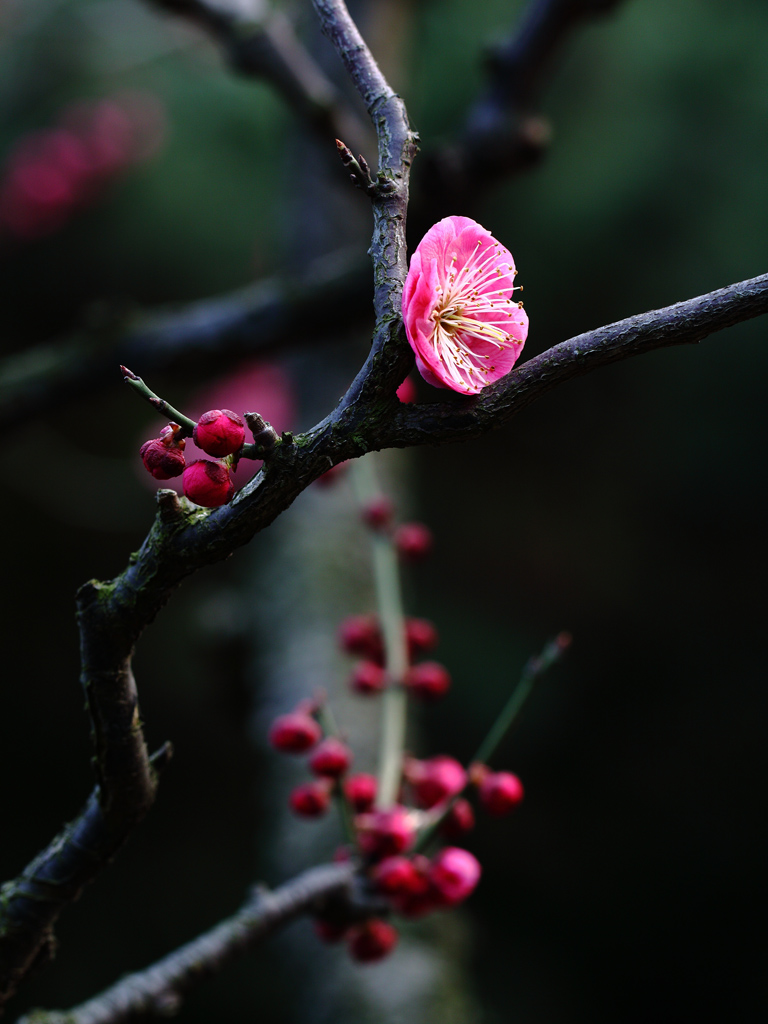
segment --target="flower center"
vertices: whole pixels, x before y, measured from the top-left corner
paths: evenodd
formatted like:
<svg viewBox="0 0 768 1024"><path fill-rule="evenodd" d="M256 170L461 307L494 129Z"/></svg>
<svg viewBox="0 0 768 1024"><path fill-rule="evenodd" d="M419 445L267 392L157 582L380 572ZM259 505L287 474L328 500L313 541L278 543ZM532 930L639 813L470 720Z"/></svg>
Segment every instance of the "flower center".
<svg viewBox="0 0 768 1024"><path fill-rule="evenodd" d="M519 306L511 301L514 290L506 281L499 287L498 278L509 278L511 266L500 260L501 251L498 245L492 244L481 250L482 241L478 241L474 251L460 271L456 272L456 254L453 255L445 289L438 289L439 298L430 316L435 326L431 338L437 356L444 364L450 377L464 389L475 390L486 385L495 368L491 363L492 353L476 351L478 344L492 345L496 351L508 348L515 340L506 328Z"/></svg>

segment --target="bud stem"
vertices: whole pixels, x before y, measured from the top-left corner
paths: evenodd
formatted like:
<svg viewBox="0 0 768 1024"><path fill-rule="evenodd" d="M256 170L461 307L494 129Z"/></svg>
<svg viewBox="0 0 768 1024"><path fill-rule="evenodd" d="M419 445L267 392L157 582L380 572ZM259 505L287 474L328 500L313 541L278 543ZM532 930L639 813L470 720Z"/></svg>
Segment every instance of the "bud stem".
<svg viewBox="0 0 768 1024"><path fill-rule="evenodd" d="M537 680L554 664L559 660L570 643L570 637L566 634L560 634L554 640L548 641L540 655L529 659L524 668L517 684L506 703L473 757L472 762L486 763L493 755L517 716Z"/></svg>
<svg viewBox="0 0 768 1024"><path fill-rule="evenodd" d="M512 693L469 763L486 763L493 755L514 721L537 680L553 665L560 659L570 644L572 638L566 633L561 633L554 640L548 641L540 655L529 659L522 672L519 680ZM444 804L440 806L439 813L429 821L420 834L414 848L414 852L420 852L426 847L453 806L471 784L468 780L467 785Z"/></svg>
<svg viewBox="0 0 768 1024"><path fill-rule="evenodd" d="M142 379L126 367L121 365L120 369L126 382L142 397L147 401L162 415L181 426L181 436L192 436L194 430L197 425L195 421L187 417L158 396L148 387Z"/></svg>

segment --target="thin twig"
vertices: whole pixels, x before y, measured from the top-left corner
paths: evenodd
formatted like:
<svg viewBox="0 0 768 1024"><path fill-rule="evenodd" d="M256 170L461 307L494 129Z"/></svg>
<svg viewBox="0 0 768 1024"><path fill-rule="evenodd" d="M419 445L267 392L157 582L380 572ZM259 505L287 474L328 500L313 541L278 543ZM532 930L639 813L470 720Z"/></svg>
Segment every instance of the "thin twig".
<svg viewBox="0 0 768 1024"><path fill-rule="evenodd" d="M16 1024L117 1024L147 1015L167 1016L178 1009L183 993L199 981L214 974L276 930L302 914L320 909L327 901L350 896L355 870L353 863L323 865L310 869L273 891L257 888L252 896L236 914L144 970L128 975L95 997L68 1011L35 1010L20 1019Z"/></svg>

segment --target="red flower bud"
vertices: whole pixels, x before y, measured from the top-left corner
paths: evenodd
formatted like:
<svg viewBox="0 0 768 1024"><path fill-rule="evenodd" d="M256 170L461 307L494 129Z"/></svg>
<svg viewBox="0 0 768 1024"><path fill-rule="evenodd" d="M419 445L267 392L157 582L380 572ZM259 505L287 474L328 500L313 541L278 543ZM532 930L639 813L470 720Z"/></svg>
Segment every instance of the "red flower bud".
<svg viewBox="0 0 768 1024"><path fill-rule="evenodd" d="M479 785L479 800L486 811L493 816L503 816L512 811L514 807L522 801L524 794L524 790L522 784L517 776L508 772L492 772L488 771Z"/></svg>
<svg viewBox="0 0 768 1024"><path fill-rule="evenodd" d="M445 667L436 662L423 662L409 668L404 680L405 684L414 696L424 699L431 700L440 698L447 692L451 684L451 678Z"/></svg>
<svg viewBox="0 0 768 1024"><path fill-rule="evenodd" d="M407 918L416 918L421 917L444 904L440 895L435 889L429 877L430 863L428 859L422 855L417 855L412 858L413 875L409 881L408 889L396 894L392 898L398 913Z"/></svg>
<svg viewBox="0 0 768 1024"><path fill-rule="evenodd" d="M415 383L409 374L398 388L396 393L398 398L401 403L408 404L415 402L417 393Z"/></svg>
<svg viewBox="0 0 768 1024"><path fill-rule="evenodd" d="M342 620L339 628L338 637L341 648L348 653L362 656L378 662L383 661L383 643L377 618L373 615L353 615Z"/></svg>
<svg viewBox="0 0 768 1024"><path fill-rule="evenodd" d="M322 732L318 723L308 715L300 712L293 712L278 717L273 723L269 732L269 742L276 749L283 752L299 754L306 752L317 744L321 737Z"/></svg>
<svg viewBox="0 0 768 1024"><path fill-rule="evenodd" d="M372 872L372 877L377 890L390 896L411 893L417 891L420 887L419 873L411 860L401 855L397 855L386 858L376 865Z"/></svg>
<svg viewBox="0 0 768 1024"><path fill-rule="evenodd" d="M467 851L456 847L446 847L438 853L431 863L429 871L430 881L439 894L443 902L452 905L459 903L468 897L477 885L481 874L481 866L475 857Z"/></svg>
<svg viewBox="0 0 768 1024"><path fill-rule="evenodd" d="M350 682L351 688L356 692L362 695L371 695L381 692L386 686L386 672L382 666L373 661L365 660L359 662L354 666Z"/></svg>
<svg viewBox="0 0 768 1024"><path fill-rule="evenodd" d="M402 853L413 844L415 837L415 830L410 813L406 807L396 806L388 810L377 811L359 816L357 821L359 845L363 853L372 858L377 859Z"/></svg>
<svg viewBox="0 0 768 1024"><path fill-rule="evenodd" d="M394 542L398 552L405 561L418 561L426 557L431 552L433 544L432 533L426 525L416 522L402 524L396 531L394 537Z"/></svg>
<svg viewBox="0 0 768 1024"><path fill-rule="evenodd" d="M316 748L309 760L309 766L313 773L320 776L332 778L337 778L345 773L351 764L353 758L352 753L348 746L340 740L331 736L323 740Z"/></svg>
<svg viewBox="0 0 768 1024"><path fill-rule="evenodd" d="M392 501L384 495L380 495L372 499L363 506L361 510L361 515L364 523L374 530L382 530L390 525L394 512L394 507Z"/></svg>
<svg viewBox="0 0 768 1024"><path fill-rule="evenodd" d="M291 793L289 799L290 808L298 815L304 817L317 817L322 815L327 811L330 804L330 796L329 783L325 780L319 780L297 786Z"/></svg>
<svg viewBox="0 0 768 1024"><path fill-rule="evenodd" d="M414 758L408 758L405 763L404 770L405 777L410 784L419 805L424 808L431 808L444 800L461 792L467 783L467 775L460 763L453 758L446 755L439 755L428 760L421 761Z"/></svg>
<svg viewBox="0 0 768 1024"><path fill-rule="evenodd" d="M178 424L170 423L163 429L159 438L149 440L141 446L140 453L144 466L156 480L164 480L179 476L185 469L185 458L183 452L186 443L185 439L177 436L181 429Z"/></svg>
<svg viewBox="0 0 768 1024"><path fill-rule="evenodd" d="M372 774L360 773L346 778L344 785L344 792L348 801L356 812L360 813L370 810L374 804L377 792L377 780Z"/></svg>
<svg viewBox="0 0 768 1024"><path fill-rule="evenodd" d="M462 838L465 834L473 829L475 825L475 816L472 806L467 800L462 798L455 801L440 825L439 831L441 835L448 839L455 840Z"/></svg>
<svg viewBox="0 0 768 1024"><path fill-rule="evenodd" d="M226 409L221 410L216 409L206 412L201 416L193 433L193 438L198 447L208 454L220 458L234 453L243 445L245 434L245 427L244 420L238 414Z"/></svg>
<svg viewBox="0 0 768 1024"><path fill-rule="evenodd" d="M406 623L406 638L410 658L415 658L433 649L438 644L438 634L434 624L425 619L407 618Z"/></svg>
<svg viewBox="0 0 768 1024"><path fill-rule="evenodd" d="M211 508L222 506L230 501L234 493L234 486L230 477L229 469L220 462L213 462L206 460L197 460L188 466L183 472L183 486L184 494L192 501L201 506Z"/></svg>
<svg viewBox="0 0 768 1024"><path fill-rule="evenodd" d="M398 933L392 925L380 919L373 918L354 928L349 935L349 951L353 959L361 963L374 962L384 958L396 945L398 938Z"/></svg>

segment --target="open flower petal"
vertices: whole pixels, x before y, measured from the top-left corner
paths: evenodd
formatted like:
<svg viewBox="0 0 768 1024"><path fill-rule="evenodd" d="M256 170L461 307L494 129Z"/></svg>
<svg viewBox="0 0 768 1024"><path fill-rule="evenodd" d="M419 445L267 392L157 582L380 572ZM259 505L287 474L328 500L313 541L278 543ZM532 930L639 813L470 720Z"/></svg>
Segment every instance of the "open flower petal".
<svg viewBox="0 0 768 1024"><path fill-rule="evenodd" d="M408 340L415 353L417 368L427 383L474 395L510 371L519 356L528 333L528 318L520 303L514 299L516 270L512 255L485 228L469 218L453 216L441 220L428 231L413 254L403 293L403 314Z"/></svg>

